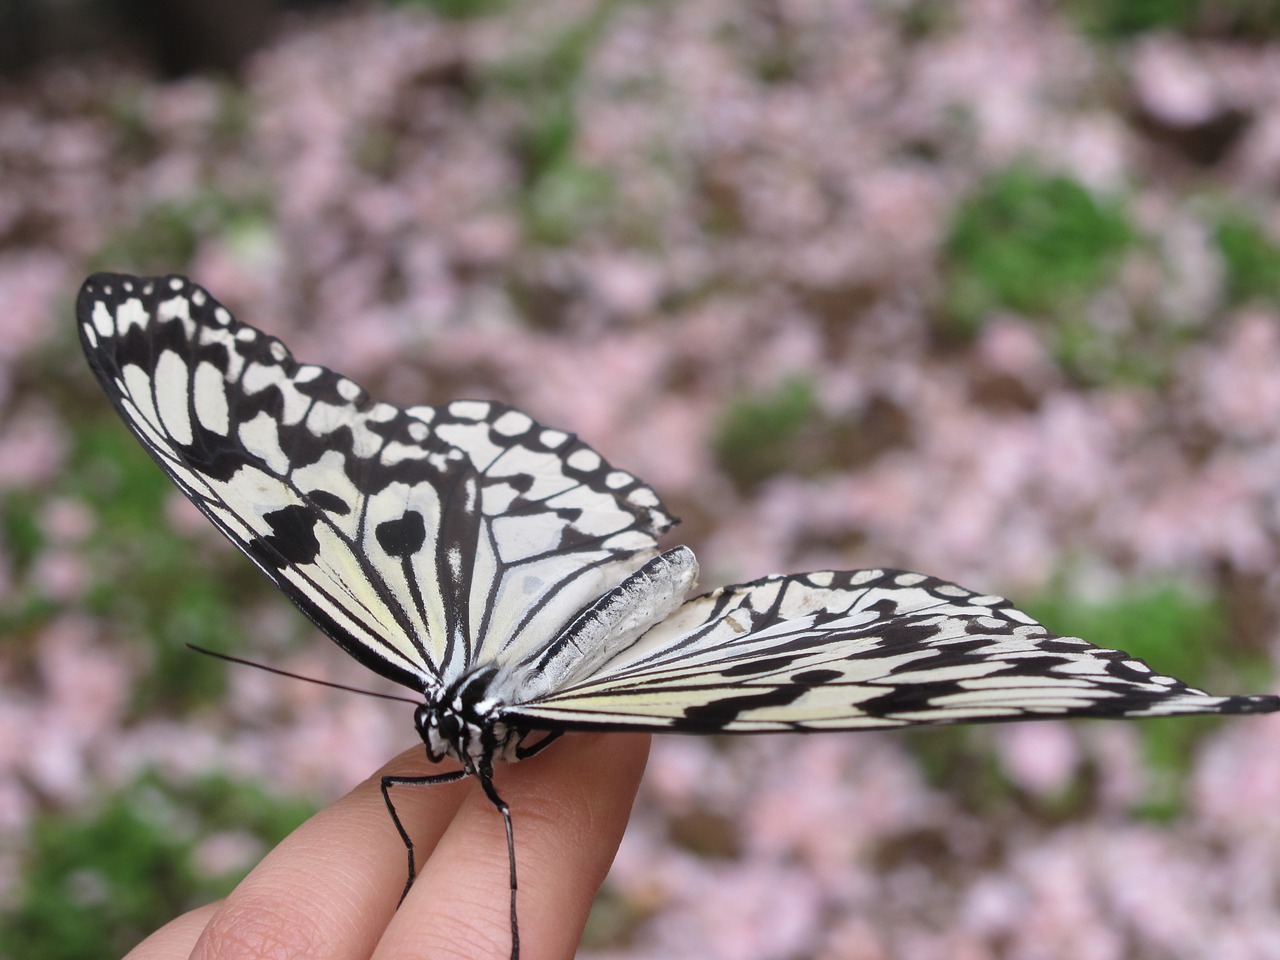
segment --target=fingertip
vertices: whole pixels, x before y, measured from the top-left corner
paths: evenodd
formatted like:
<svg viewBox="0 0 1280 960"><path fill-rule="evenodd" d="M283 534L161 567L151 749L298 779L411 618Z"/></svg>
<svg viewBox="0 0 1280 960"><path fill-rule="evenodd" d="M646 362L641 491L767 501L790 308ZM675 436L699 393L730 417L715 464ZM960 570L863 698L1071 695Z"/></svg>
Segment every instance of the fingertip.
<svg viewBox="0 0 1280 960"><path fill-rule="evenodd" d="M176 957L190 957L197 942L211 919L221 907L221 902L216 902L192 910L174 919L153 933L132 949L123 960L171 960Z"/></svg>

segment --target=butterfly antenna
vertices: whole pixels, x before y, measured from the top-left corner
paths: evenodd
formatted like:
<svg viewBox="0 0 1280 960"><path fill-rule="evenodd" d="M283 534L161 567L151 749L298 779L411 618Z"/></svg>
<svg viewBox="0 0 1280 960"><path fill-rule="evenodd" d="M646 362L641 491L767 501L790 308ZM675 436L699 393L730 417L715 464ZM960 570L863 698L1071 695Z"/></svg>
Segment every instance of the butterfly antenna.
<svg viewBox="0 0 1280 960"><path fill-rule="evenodd" d="M266 672L323 686L376 698L416 704L420 701L409 698L365 689L303 675L231 655L215 651L190 643L185 643L189 649L224 661L255 668Z"/></svg>
<svg viewBox="0 0 1280 960"><path fill-rule="evenodd" d="M487 762L480 765L478 772L478 778L486 795L502 816L504 823L508 848L510 899L510 920L512 941L511 960L519 960L519 936L516 904L517 892L517 881L515 851L512 822L509 806L497 792L492 781L492 770Z"/></svg>

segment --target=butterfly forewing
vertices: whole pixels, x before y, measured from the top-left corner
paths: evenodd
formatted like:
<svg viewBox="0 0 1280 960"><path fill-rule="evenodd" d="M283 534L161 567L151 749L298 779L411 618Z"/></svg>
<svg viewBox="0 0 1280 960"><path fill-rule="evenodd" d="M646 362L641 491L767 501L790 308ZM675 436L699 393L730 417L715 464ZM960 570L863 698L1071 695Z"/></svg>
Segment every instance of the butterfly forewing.
<svg viewBox="0 0 1280 960"><path fill-rule="evenodd" d="M1050 716L1143 716L1276 710L1276 697L1213 697L1164 675L1124 653L1054 634L1000 597L978 595L951 583L904 571L867 570L776 576L695 597L602 665L592 676L517 707L514 713L534 724L575 727L624 727L692 732L753 732L851 729Z"/></svg>
<svg viewBox="0 0 1280 960"><path fill-rule="evenodd" d="M144 279L100 273L85 282L76 307L81 337L90 364L125 421L180 488L314 620L350 654L384 675L418 689L453 678L476 663L526 658L566 621L654 554L655 536L673 523L650 488L609 464L570 434L545 428L523 413L493 402L465 401L406 409L372 401L357 384L323 367L297 364L282 343L236 320L201 288L180 277Z"/></svg>

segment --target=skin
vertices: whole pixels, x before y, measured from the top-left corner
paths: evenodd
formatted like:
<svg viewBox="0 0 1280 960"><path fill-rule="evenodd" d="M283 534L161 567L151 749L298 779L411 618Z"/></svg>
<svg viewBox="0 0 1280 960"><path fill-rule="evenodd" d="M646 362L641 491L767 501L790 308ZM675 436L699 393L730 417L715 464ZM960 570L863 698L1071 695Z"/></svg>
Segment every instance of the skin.
<svg viewBox="0 0 1280 960"><path fill-rule="evenodd" d="M170 922L131 951L125 960L263 960L307 957L311 960L353 960L433 957L439 960L504 960L511 954L506 847L501 818L474 781L391 791L398 812L414 840L421 871L398 911L406 870L405 850L391 823L377 785L382 774L414 776L443 770L428 763L420 746L403 753L334 804L311 818L265 857L225 901L200 907ZM648 755L648 736L581 734L566 736L529 761L498 765L494 783L512 810L517 854L519 927L522 960L567 960L574 955L590 906L620 842Z"/></svg>

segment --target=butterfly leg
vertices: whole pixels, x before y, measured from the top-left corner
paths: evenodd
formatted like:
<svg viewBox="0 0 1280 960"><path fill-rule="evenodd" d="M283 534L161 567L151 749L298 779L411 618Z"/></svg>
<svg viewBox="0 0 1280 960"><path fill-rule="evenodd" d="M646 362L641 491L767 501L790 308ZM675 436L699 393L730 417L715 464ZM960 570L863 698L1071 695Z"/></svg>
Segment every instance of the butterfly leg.
<svg viewBox="0 0 1280 960"><path fill-rule="evenodd" d="M519 938L516 901L517 897L517 877L513 829L509 806L497 792L492 781L492 767L485 761L479 766L478 777L486 795L502 816L505 828L508 850L509 866L510 912L512 943L511 960L519 960Z"/></svg>
<svg viewBox="0 0 1280 960"><path fill-rule="evenodd" d="M542 738L526 746L525 737L521 738L516 747L516 760L524 760L536 755L560 737L564 731L546 732Z"/></svg>
<svg viewBox="0 0 1280 960"><path fill-rule="evenodd" d="M416 877L415 850L413 842L396 811L390 795L390 788L394 786L423 786L444 784L459 781L470 774L465 770L457 770L444 773L413 777L383 776L381 780L381 791L391 819L405 846L408 859L408 874L406 883L398 902L402 903Z"/></svg>

